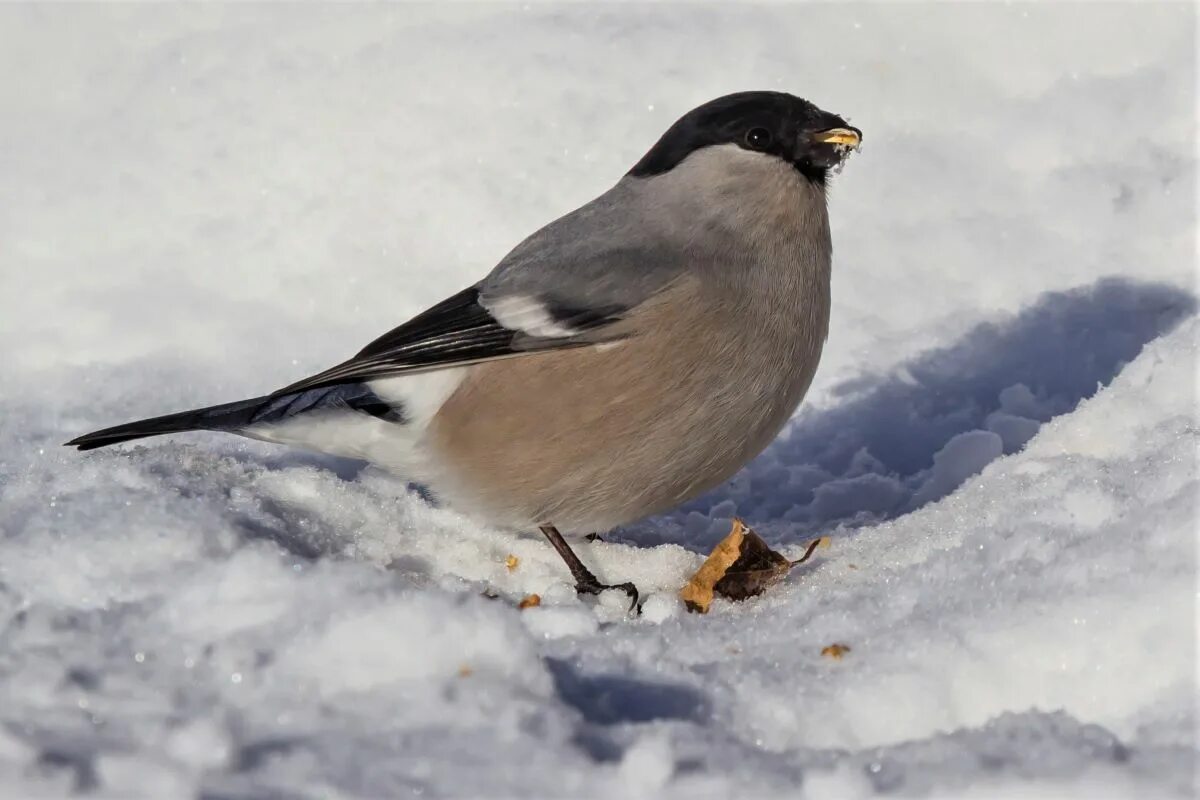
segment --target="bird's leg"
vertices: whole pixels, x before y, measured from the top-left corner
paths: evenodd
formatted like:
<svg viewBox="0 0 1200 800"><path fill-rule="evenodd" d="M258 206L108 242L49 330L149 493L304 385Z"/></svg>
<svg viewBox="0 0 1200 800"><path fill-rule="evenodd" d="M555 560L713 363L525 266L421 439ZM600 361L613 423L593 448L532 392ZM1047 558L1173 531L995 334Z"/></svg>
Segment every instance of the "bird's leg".
<svg viewBox="0 0 1200 800"><path fill-rule="evenodd" d="M587 568L573 551L559 531L553 526L540 526L540 530L554 547L566 564L575 582L576 591L581 594L597 595L608 589L620 589L631 597L631 609L638 608L638 590L632 582L612 585L601 584L592 572Z"/></svg>

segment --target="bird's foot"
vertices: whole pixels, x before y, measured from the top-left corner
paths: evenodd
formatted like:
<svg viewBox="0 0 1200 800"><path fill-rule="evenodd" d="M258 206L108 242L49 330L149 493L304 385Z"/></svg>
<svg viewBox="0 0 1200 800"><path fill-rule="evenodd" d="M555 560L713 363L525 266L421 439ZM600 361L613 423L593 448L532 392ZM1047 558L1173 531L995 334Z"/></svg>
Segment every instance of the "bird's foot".
<svg viewBox="0 0 1200 800"><path fill-rule="evenodd" d="M640 616L641 608L639 601L639 593L636 587L632 582L610 585L602 584L590 575L591 580L584 579L577 582L575 588L578 594L600 595L603 591L613 589L624 591L631 599L630 611L636 611Z"/></svg>

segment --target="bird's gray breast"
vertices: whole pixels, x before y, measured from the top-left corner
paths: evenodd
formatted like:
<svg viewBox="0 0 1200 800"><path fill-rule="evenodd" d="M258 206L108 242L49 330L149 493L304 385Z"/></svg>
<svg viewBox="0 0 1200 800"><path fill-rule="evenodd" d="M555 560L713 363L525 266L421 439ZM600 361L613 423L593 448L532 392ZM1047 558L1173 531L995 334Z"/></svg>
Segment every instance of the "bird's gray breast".
<svg viewBox="0 0 1200 800"><path fill-rule="evenodd" d="M460 387L441 408L430 427L431 440L445 471L436 489L455 506L516 527L550 523L572 531L602 530L670 508L726 479L766 446L788 420L811 380L823 338L823 327L808 330L798 318L796 325L763 324L760 310L747 316L737 304L708 296L691 285L680 284L636 318L640 333L615 345L551 352L473 366Z"/></svg>
<svg viewBox="0 0 1200 800"><path fill-rule="evenodd" d="M829 305L829 235L823 194L774 164L733 153L695 154L670 173L621 187L622 210L607 206L598 216L633 226L638 235L604 240L611 249L615 240L629 245L615 270L643 270L660 276L649 296L637 301L621 323L632 334L617 343L550 352L476 365L433 419L428 436L443 468L435 488L455 506L516 527L549 523L573 531L602 530L671 508L727 479L774 438L794 411L812 380L827 330ZM668 270L655 265L654 251L669 253ZM510 274L532 281L533 262ZM579 229L600 236L590 222Z"/></svg>

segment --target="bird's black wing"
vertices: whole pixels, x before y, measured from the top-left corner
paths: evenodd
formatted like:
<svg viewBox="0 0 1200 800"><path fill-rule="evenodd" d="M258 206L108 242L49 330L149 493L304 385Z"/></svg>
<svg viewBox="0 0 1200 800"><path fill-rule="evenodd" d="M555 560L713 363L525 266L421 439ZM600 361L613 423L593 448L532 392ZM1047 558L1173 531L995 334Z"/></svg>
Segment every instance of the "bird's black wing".
<svg viewBox="0 0 1200 800"><path fill-rule="evenodd" d="M508 319L507 326L482 304L478 286L473 286L454 295L373 341L352 358L333 367L275 392L274 396L353 381L366 381L410 373L463 365L546 350L585 346L619 337L592 336L587 334L619 318L624 309L611 305L601 308L576 309L533 298L526 298L534 304L541 327L524 328ZM547 322L553 335L546 335Z"/></svg>
<svg viewBox="0 0 1200 800"><path fill-rule="evenodd" d="M350 381L364 381L557 349L592 345L629 336L629 326L612 324L630 315L684 275L696 256L692 249L679 246L668 225L656 224L655 198L642 196L639 188L623 182L591 202L540 229L517 246L479 283L453 296L372 342L352 359L276 392L282 394Z"/></svg>

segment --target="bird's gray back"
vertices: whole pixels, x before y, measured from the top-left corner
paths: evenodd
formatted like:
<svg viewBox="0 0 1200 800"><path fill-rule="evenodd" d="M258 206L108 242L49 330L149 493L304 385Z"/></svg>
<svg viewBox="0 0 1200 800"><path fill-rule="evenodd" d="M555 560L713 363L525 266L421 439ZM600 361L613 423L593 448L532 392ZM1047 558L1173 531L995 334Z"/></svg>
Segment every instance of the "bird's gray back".
<svg viewBox="0 0 1200 800"><path fill-rule="evenodd" d="M498 297L525 296L572 308L613 307L632 309L659 291L687 269L686 254L679 249L661 226L647 223L644 215L645 188L627 179L585 205L538 230L515 247L480 284L481 299L485 304Z"/></svg>

